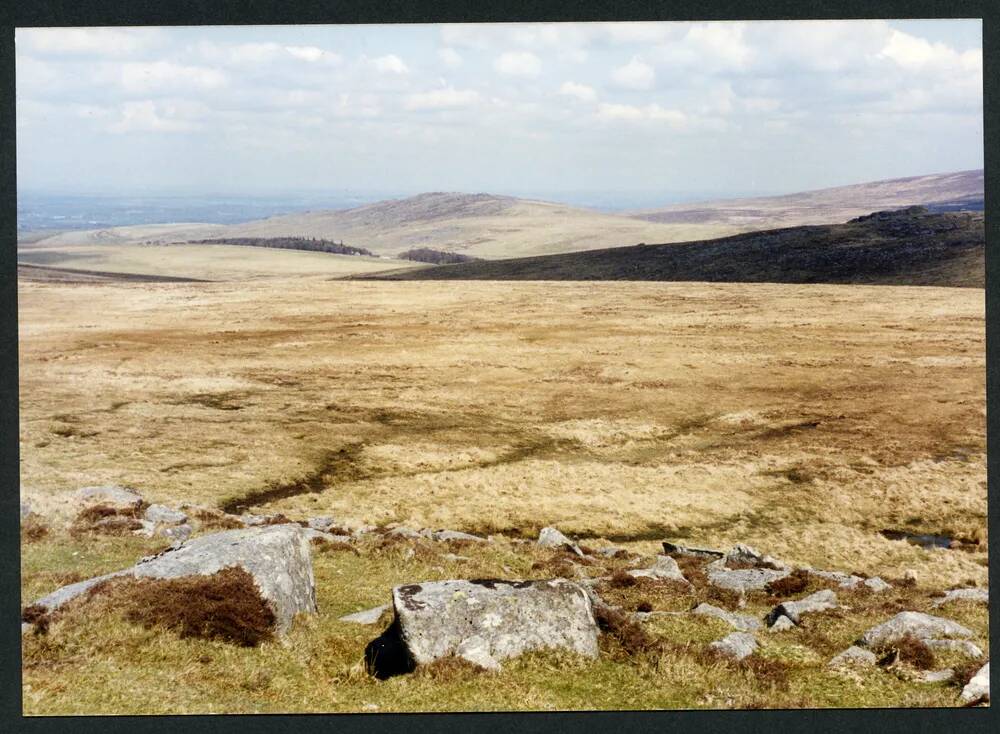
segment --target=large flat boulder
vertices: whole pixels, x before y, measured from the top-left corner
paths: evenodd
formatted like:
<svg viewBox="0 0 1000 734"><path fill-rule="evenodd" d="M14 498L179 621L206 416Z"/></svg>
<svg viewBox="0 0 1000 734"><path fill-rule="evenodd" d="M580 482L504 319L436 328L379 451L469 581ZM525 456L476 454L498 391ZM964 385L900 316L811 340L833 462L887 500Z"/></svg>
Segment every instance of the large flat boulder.
<svg viewBox="0 0 1000 734"><path fill-rule="evenodd" d="M403 585L393 589L394 622L382 636L367 647L366 659L375 676L384 677L449 656L462 657L482 667L495 669L502 660L540 649L564 649L589 657L598 655L598 630L589 595L580 585L563 579L544 581L452 580Z"/></svg>
<svg viewBox="0 0 1000 734"><path fill-rule="evenodd" d="M756 639L751 633L745 632L733 632L725 637L710 644L709 648L722 656L739 661L753 654L758 648L758 644Z"/></svg>
<svg viewBox="0 0 1000 734"><path fill-rule="evenodd" d="M754 617L749 615L734 613L707 603L701 603L692 610L693 614L701 616L708 616L717 618L729 624L738 631L750 632L758 630L763 626L761 621Z"/></svg>
<svg viewBox="0 0 1000 734"><path fill-rule="evenodd" d="M105 505L120 511L138 511L143 503L143 498L135 490L115 485L105 485L103 486L93 486L81 488L74 493L74 499L82 506Z"/></svg>
<svg viewBox="0 0 1000 734"><path fill-rule="evenodd" d="M290 524L224 531L203 536L171 548L158 555L143 559L132 567L63 587L37 600L32 606L42 607L51 612L83 594L102 581L124 577L162 579L175 579L194 576L208 576L227 568L235 567L243 569L253 577L257 589L274 614L276 630L281 633L288 630L295 615L301 612L312 613L317 611L315 587L309 543L301 527Z"/></svg>
<svg viewBox="0 0 1000 734"><path fill-rule="evenodd" d="M669 580L676 581L687 584L688 582L681 572L677 563L672 557L663 555L658 555L651 567L644 569L636 569L625 572L634 578L645 577L660 580Z"/></svg>
<svg viewBox="0 0 1000 734"><path fill-rule="evenodd" d="M937 607L957 601L965 601L985 604L989 604L989 594L988 589L982 588L960 588L946 591L944 596L936 600L933 605Z"/></svg>
<svg viewBox="0 0 1000 734"><path fill-rule="evenodd" d="M968 702L985 699L989 701L990 691L989 662L987 662L973 677L963 689L961 693L961 700Z"/></svg>
<svg viewBox="0 0 1000 734"><path fill-rule="evenodd" d="M905 611L897 614L890 619L869 629L857 642L862 646L872 648L895 644L905 637L909 636L925 641L939 639L968 638L973 637L973 632L960 624L951 620L915 611Z"/></svg>

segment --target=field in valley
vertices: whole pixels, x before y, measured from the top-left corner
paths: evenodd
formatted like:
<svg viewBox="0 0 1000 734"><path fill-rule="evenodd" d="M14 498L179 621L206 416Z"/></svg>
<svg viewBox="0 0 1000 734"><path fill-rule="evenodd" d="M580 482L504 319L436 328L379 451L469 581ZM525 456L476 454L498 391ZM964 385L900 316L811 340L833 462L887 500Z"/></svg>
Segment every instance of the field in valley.
<svg viewBox="0 0 1000 734"><path fill-rule="evenodd" d="M49 519L71 511L63 493L81 486L114 483L135 487L151 502L195 504L299 518L330 514L345 526L401 524L506 536L491 550L460 550L469 561L371 547L370 552L315 554L320 616L293 629L289 643L248 650L149 631L105 618L88 625L60 622L62 634L25 638L25 706L28 713L394 710L523 708L954 705L955 690L898 680L879 671L855 679L832 676L804 635L768 642L769 653L805 671L785 688L681 656L644 668L610 657L583 663L534 654L512 663L486 685L477 676L419 675L378 683L358 672L360 651L377 632L337 622L338 615L386 602L391 584L435 578L536 576L540 551L519 555L511 541L551 524L595 547L611 542L648 555L665 539L716 548L744 542L787 561L899 579L914 569L920 590L986 582L985 353L984 294L980 289L806 285L576 282L379 282L278 279L221 283L48 283L23 280L19 285L22 496ZM46 537L23 546L24 602L74 578L120 568L163 542L131 538L76 539L54 526ZM946 535L966 541L963 550L926 549L880 535L886 529ZM659 635L711 640L724 628L675 618L659 622ZM829 630L831 651L844 648L866 626L842 619ZM986 611L969 607L952 615L986 638ZM665 597L655 603L687 609L690 599Z"/></svg>

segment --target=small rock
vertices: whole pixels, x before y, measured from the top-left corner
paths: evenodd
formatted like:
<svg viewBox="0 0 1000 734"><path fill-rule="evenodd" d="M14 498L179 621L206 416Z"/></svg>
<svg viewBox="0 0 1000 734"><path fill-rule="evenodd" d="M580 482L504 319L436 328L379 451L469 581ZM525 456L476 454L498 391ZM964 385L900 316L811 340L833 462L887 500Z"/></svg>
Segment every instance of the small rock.
<svg viewBox="0 0 1000 734"><path fill-rule="evenodd" d="M905 611L897 614L890 619L869 629L861 638L858 644L871 648L895 644L904 637L909 635L925 641L938 638L973 637L972 631L954 621L914 611Z"/></svg>
<svg viewBox="0 0 1000 734"><path fill-rule="evenodd" d="M892 586L879 577L871 577L864 579L863 584L876 593L881 593L890 590Z"/></svg>
<svg viewBox="0 0 1000 734"><path fill-rule="evenodd" d="M734 632L719 640L710 643L709 647L723 655L738 661L754 653L758 647L758 643L752 634L745 632Z"/></svg>
<svg viewBox="0 0 1000 734"><path fill-rule="evenodd" d="M465 556L457 555L452 553L448 553L443 555L443 559L453 562L467 562L471 560L471 558Z"/></svg>
<svg viewBox="0 0 1000 734"><path fill-rule="evenodd" d="M849 667L863 667L876 666L878 658L872 651L856 646L851 646L831 659L827 666L832 668Z"/></svg>
<svg viewBox="0 0 1000 734"><path fill-rule="evenodd" d="M709 563L706 567L709 583L714 586L736 592L742 595L750 591L763 589L771 582L788 576L791 572L787 570L774 570L765 568L733 569L726 567L724 559L720 559Z"/></svg>
<svg viewBox="0 0 1000 734"><path fill-rule="evenodd" d="M786 566L778 560L763 554L750 546L738 542L724 557L724 563L728 566L732 566L751 565L758 568L764 568L776 570L785 570Z"/></svg>
<svg viewBox="0 0 1000 734"><path fill-rule="evenodd" d="M357 538L361 537L374 531L376 527L372 525L362 525L352 530L351 535Z"/></svg>
<svg viewBox="0 0 1000 734"><path fill-rule="evenodd" d="M905 569L903 577L904 581L913 584L917 584L919 577L917 571L913 569Z"/></svg>
<svg viewBox="0 0 1000 734"><path fill-rule="evenodd" d="M919 682L930 684L950 682L954 677L954 671L949 668L935 671L921 671L915 679Z"/></svg>
<svg viewBox="0 0 1000 734"><path fill-rule="evenodd" d="M187 522L188 516L184 513L159 504L154 504L149 506L144 514L144 519L149 522L156 524L173 525L179 525Z"/></svg>
<svg viewBox="0 0 1000 734"><path fill-rule="evenodd" d="M366 610L346 615L339 618L339 621L365 625L369 625L377 623L387 609L391 608L391 604L386 604Z"/></svg>
<svg viewBox="0 0 1000 734"><path fill-rule="evenodd" d="M615 556L620 553L627 552L623 548L616 546L611 546L600 549L596 552L603 557L610 558Z"/></svg>
<svg viewBox="0 0 1000 734"><path fill-rule="evenodd" d="M240 521L247 527L256 527L266 525L272 518L270 515L258 515L249 513L245 513L239 517Z"/></svg>
<svg viewBox="0 0 1000 734"><path fill-rule="evenodd" d="M545 527L540 532L536 543L539 547L550 548L558 548L563 547L582 557L584 555L582 549L557 529L552 527Z"/></svg>
<svg viewBox="0 0 1000 734"><path fill-rule="evenodd" d="M193 534L193 529L191 525L187 524L177 525L178 526L159 528L156 530L156 534L178 543L182 543L188 539Z"/></svg>
<svg viewBox="0 0 1000 734"><path fill-rule="evenodd" d="M30 515L32 511L29 503L25 501L20 501L20 519L22 521Z"/></svg>
<svg viewBox="0 0 1000 734"><path fill-rule="evenodd" d="M701 603L692 610L692 613L697 615L714 617L725 621L737 630L746 632L758 630L763 626L759 620L749 615L736 614L707 603Z"/></svg>
<svg viewBox="0 0 1000 734"><path fill-rule="evenodd" d="M829 571L806 568L810 574L836 582L840 588L854 589L865 581L862 577L837 571Z"/></svg>
<svg viewBox="0 0 1000 734"><path fill-rule="evenodd" d="M665 553L669 555L673 554L706 558L719 559L724 557L725 553L719 550L705 549L681 546L664 540L662 544Z"/></svg>
<svg viewBox="0 0 1000 734"><path fill-rule="evenodd" d="M967 640L941 639L929 639L924 641L927 646L933 650L952 652L957 653L975 659L983 657L983 650L973 643Z"/></svg>
<svg viewBox="0 0 1000 734"><path fill-rule="evenodd" d="M22 635L26 634L32 631L35 626L30 623L22 622L21 631Z"/></svg>
<svg viewBox="0 0 1000 734"><path fill-rule="evenodd" d="M768 631L774 633L786 631L796 628L796 624L792 619L782 613L774 619L770 624Z"/></svg>
<svg viewBox="0 0 1000 734"><path fill-rule="evenodd" d="M989 604L989 594L988 589L982 588L959 588L946 591L944 597L934 601L933 606L938 607L956 601L968 601L985 604Z"/></svg>
<svg viewBox="0 0 1000 734"><path fill-rule="evenodd" d="M301 529L306 538L311 541L317 539L332 543L350 543L355 539L351 536L343 535L338 535L308 527Z"/></svg>
<svg viewBox="0 0 1000 734"><path fill-rule="evenodd" d="M424 537L417 531L407 527L400 526L390 530L385 534L388 536L409 539L420 539Z"/></svg>
<svg viewBox="0 0 1000 734"><path fill-rule="evenodd" d="M652 566L647 569L630 570L625 573L633 577L646 577L664 580L673 580L688 583L679 568L675 560L669 556L659 555Z"/></svg>
<svg viewBox="0 0 1000 734"><path fill-rule="evenodd" d="M440 530L433 533L433 539L440 542L453 541L487 542L485 538L478 536L458 531L446 530Z"/></svg>
<svg viewBox="0 0 1000 734"><path fill-rule="evenodd" d="M326 532L332 527L334 526L335 522L334 518L327 516L320 516L318 517L313 517L308 519L307 524L310 529Z"/></svg>
<svg viewBox="0 0 1000 734"><path fill-rule="evenodd" d="M801 615L819 612L837 608L837 601L836 594L831 590L825 589L816 592L800 600L783 602L772 609L767 618L768 626L773 625L780 617L785 616L797 625L801 620Z"/></svg>
<svg viewBox="0 0 1000 734"><path fill-rule="evenodd" d="M961 693L961 700L968 702L984 698L989 701L990 692L989 663L988 661L973 677L963 689Z"/></svg>
<svg viewBox="0 0 1000 734"><path fill-rule="evenodd" d="M130 489L113 485L86 487L76 490L75 497L85 506L100 504L107 505L119 510L138 510L143 502L141 495Z"/></svg>

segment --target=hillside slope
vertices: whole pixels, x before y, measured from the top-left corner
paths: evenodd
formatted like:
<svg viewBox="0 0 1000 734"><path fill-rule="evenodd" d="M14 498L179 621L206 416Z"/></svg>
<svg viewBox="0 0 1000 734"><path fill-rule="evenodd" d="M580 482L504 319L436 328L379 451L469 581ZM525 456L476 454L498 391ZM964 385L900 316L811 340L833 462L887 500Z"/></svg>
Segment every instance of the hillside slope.
<svg viewBox="0 0 1000 734"><path fill-rule="evenodd" d="M873 211L923 205L934 211L961 209L983 210L984 192L983 169L894 179L803 192L781 196L725 200L670 206L652 210L632 212L630 216L646 221L677 224L711 223L716 226L738 228L741 232L810 224L830 224L843 222Z"/></svg>
<svg viewBox="0 0 1000 734"><path fill-rule="evenodd" d="M919 206L903 210L875 213L843 224L794 227L690 243L626 247L512 260L465 263L414 269L406 272L391 271L364 277L416 280L441 279L466 280L632 280L917 285L984 287L985 258L984 221L982 213L931 213Z"/></svg>

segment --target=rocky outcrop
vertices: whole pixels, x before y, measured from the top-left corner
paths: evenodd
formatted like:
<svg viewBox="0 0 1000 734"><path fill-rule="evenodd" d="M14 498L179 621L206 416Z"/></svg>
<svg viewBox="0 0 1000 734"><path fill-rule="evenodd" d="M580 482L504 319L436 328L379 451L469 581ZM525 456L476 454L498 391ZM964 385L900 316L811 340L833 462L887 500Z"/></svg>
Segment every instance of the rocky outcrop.
<svg viewBox="0 0 1000 734"><path fill-rule="evenodd" d="M289 628L295 615L301 612L312 613L317 611L315 588L309 544L301 528L296 525L274 525L258 528L232 530L202 536L190 542L175 546L162 553L141 560L133 567L65 586L37 600L33 606L44 608L51 612L78 597L102 581L126 577L160 579L174 579L192 576L209 575L230 567L242 568L252 576L260 594L274 613L277 632L284 632Z"/></svg>
<svg viewBox="0 0 1000 734"><path fill-rule="evenodd" d="M669 555L679 555L713 559L721 559L726 555L723 551L682 546L666 541L662 541L663 552Z"/></svg>
<svg viewBox="0 0 1000 734"><path fill-rule="evenodd" d="M972 631L954 621L914 611L905 611L899 613L890 619L869 629L858 641L859 645L870 648L875 648L895 644L908 635L926 642L930 640L960 638L969 638L973 636Z"/></svg>
<svg viewBox="0 0 1000 734"><path fill-rule="evenodd" d="M791 569L769 556L765 556L749 546L738 544L723 557L711 562L706 568L709 583L716 587L733 591L743 595L751 591L763 589L770 583L791 574Z"/></svg>
<svg viewBox="0 0 1000 734"><path fill-rule="evenodd" d="M545 581L455 580L402 585L392 591L395 619L389 629L366 649L366 662L377 677L385 677L448 656L462 657L481 667L495 668L504 660L532 650L555 648L564 649L589 657L596 657L598 630L589 596L581 586L563 579Z"/></svg>

